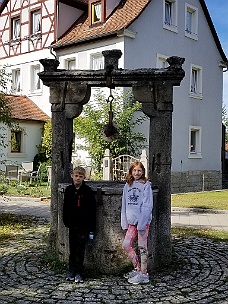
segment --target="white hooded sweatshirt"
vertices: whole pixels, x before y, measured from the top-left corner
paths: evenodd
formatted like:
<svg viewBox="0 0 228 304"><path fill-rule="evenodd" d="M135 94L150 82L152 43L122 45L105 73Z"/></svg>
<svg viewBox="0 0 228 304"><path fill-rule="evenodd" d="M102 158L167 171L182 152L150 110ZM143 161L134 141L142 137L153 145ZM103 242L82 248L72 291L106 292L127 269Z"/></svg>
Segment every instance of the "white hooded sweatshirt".
<svg viewBox="0 0 228 304"><path fill-rule="evenodd" d="M122 199L121 220L121 225L122 229L127 229L129 225L137 225L137 230L140 231L145 230L147 224L150 224L152 217L153 199L151 183L148 181L144 184L142 180L132 182L134 183L130 186L127 182L125 185L123 191Z"/></svg>

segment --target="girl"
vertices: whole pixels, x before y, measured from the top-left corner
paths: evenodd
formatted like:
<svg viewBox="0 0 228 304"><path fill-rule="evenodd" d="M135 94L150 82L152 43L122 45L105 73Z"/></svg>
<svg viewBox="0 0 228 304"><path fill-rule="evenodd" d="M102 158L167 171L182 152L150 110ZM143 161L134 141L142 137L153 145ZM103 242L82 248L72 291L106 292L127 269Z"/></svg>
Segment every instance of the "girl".
<svg viewBox="0 0 228 304"><path fill-rule="evenodd" d="M129 283L136 284L149 283L149 276L147 272L148 254L147 241L150 223L152 219L153 198L151 184L145 177L145 169L142 163L137 161L132 163L130 167L129 172L126 178L126 183L123 190L121 216L121 226L123 230L127 230L125 238L123 242L123 247L134 267L134 270L125 275ZM138 234L138 246L140 254L140 263L135 251L132 246L133 242Z"/></svg>

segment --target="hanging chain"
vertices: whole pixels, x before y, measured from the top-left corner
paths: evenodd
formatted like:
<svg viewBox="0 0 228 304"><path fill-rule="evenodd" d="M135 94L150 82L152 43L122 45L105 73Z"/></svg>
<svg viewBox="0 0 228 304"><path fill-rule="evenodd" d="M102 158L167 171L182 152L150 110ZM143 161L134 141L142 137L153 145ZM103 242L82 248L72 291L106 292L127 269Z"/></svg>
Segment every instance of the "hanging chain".
<svg viewBox="0 0 228 304"><path fill-rule="evenodd" d="M107 99L107 103L110 103L110 111L112 111L112 102L114 99L113 95L112 94L112 90L110 87L110 94L108 98Z"/></svg>

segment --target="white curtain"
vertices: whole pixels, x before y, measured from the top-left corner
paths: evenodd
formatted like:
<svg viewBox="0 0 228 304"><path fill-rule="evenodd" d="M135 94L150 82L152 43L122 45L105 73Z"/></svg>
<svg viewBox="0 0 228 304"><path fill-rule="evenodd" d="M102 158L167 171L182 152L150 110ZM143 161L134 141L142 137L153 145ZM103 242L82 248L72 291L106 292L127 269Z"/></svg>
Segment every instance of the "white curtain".
<svg viewBox="0 0 228 304"><path fill-rule="evenodd" d="M165 24L170 25L172 25L172 3L168 1L166 1L165 4Z"/></svg>
<svg viewBox="0 0 228 304"><path fill-rule="evenodd" d="M101 4L97 4L94 6L95 12L95 19L94 17L95 21L101 20Z"/></svg>
<svg viewBox="0 0 228 304"><path fill-rule="evenodd" d="M186 21L186 32L191 33L192 31L192 13L188 11L187 10Z"/></svg>
<svg viewBox="0 0 228 304"><path fill-rule="evenodd" d="M13 38L16 39L20 37L20 21L21 20L18 19L14 20L13 26L14 24L13 34Z"/></svg>
<svg viewBox="0 0 228 304"><path fill-rule="evenodd" d="M194 70L192 70L192 75L191 88L191 92L196 93L197 93L197 70L192 69Z"/></svg>
<svg viewBox="0 0 228 304"><path fill-rule="evenodd" d="M40 13L34 13L33 16L33 33L36 33L40 31Z"/></svg>

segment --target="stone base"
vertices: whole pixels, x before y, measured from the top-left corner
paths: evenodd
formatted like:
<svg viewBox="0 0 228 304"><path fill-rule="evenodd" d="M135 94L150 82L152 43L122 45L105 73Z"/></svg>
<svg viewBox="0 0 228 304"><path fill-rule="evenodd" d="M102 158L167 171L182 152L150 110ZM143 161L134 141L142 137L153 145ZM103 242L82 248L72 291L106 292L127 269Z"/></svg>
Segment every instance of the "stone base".
<svg viewBox="0 0 228 304"><path fill-rule="evenodd" d="M93 183L87 182L95 192L97 200L97 228L95 236L94 245L90 251L89 251L87 247L85 259L85 267L90 270L98 271L105 274L114 274L122 272L125 268L129 267L129 260L124 251L122 245L126 231L122 231L120 221L121 210L122 192L124 183L110 182L109 184L109 188L102 186L102 188L93 188ZM64 185L62 184L58 189L63 191L59 191L59 208L58 231L58 242L57 246L59 259L68 263L69 254L68 233L68 229L64 227L62 219L62 211L64 190ZM154 217L150 229L148 240L149 261L148 266L149 271L156 267L154 259L156 245L154 229L156 220L155 215ZM156 196L159 190L155 189L154 192L154 203L156 206Z"/></svg>
<svg viewBox="0 0 228 304"><path fill-rule="evenodd" d="M185 172L172 172L171 179L171 192L174 193L197 192L204 191L206 191L218 190L222 189L222 172L220 171L187 171Z"/></svg>

